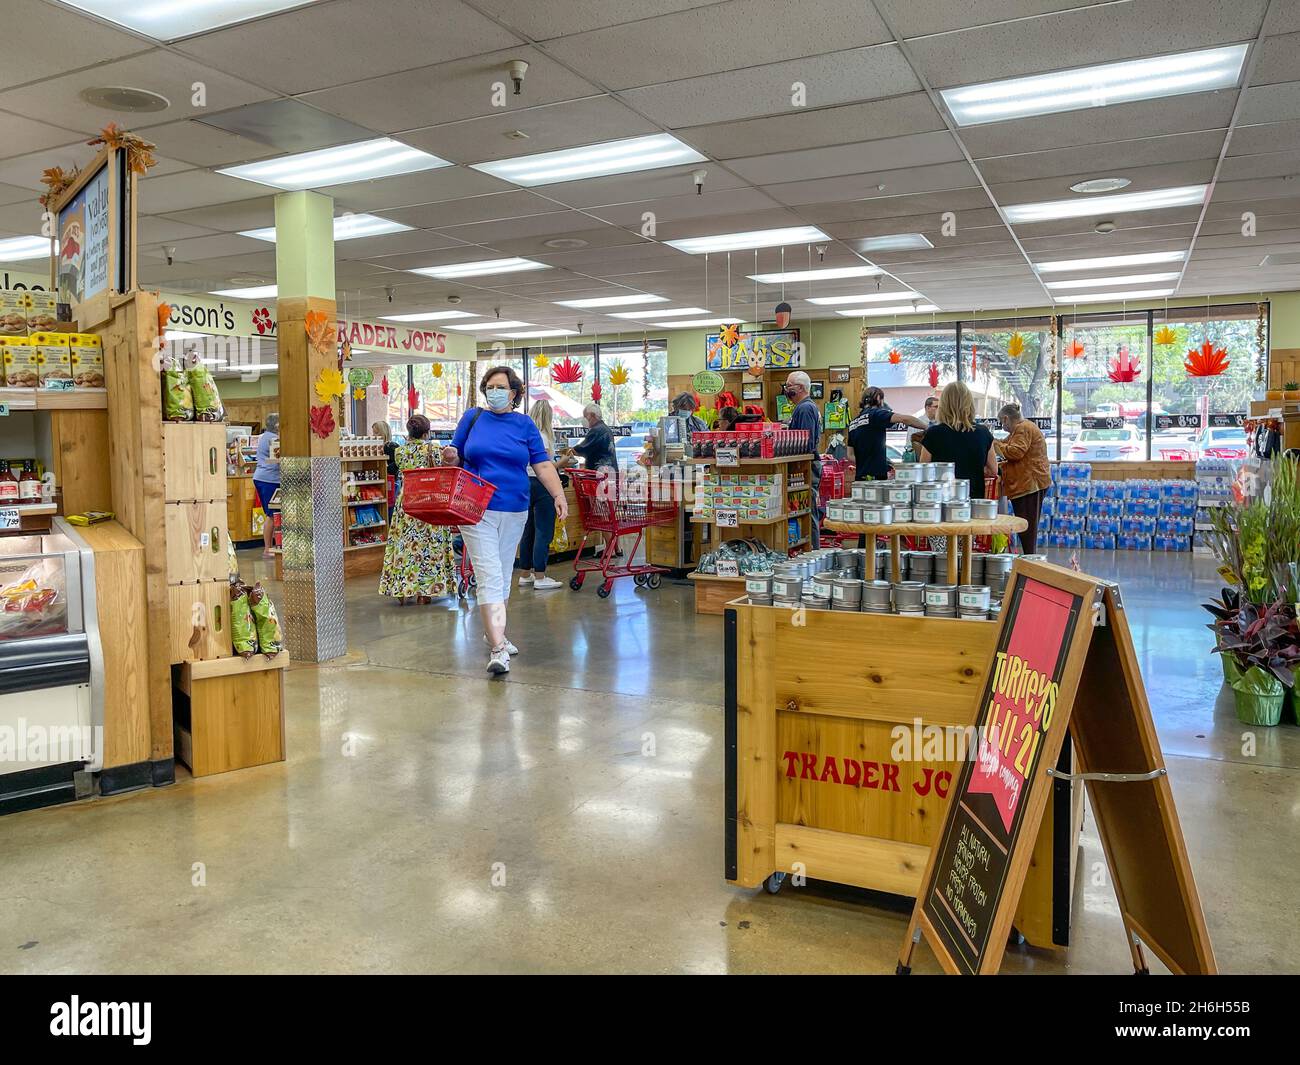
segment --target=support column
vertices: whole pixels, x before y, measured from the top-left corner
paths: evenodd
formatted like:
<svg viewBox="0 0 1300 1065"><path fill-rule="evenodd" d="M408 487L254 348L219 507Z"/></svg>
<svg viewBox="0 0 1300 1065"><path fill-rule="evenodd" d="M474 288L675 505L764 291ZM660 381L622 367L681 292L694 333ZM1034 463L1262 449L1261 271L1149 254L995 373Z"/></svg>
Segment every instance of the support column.
<svg viewBox="0 0 1300 1065"><path fill-rule="evenodd" d="M277 332L280 387L280 439L286 639L291 658L300 661L323 661L343 655L347 649L343 571L343 516L338 438L339 407L335 400L322 401L315 389L321 370L338 368L337 350L332 198L305 191L278 194L275 201L277 265ZM322 439L311 428L312 408L328 405L337 425ZM323 314L328 336L314 345L308 333L308 314Z"/></svg>

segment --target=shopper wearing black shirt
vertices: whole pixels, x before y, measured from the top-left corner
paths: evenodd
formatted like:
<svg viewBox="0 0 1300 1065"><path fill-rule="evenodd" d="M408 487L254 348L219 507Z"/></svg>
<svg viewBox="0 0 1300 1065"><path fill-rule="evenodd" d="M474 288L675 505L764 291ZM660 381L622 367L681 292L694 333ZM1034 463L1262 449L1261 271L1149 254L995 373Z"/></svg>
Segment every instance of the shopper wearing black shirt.
<svg viewBox="0 0 1300 1065"><path fill-rule="evenodd" d="M616 498L618 486L618 466L613 433L603 419L603 413L598 404L591 402L583 408L583 416L587 426L587 433L582 441L572 447L571 451L583 459L586 468L603 472L610 482L608 498ZM620 556L622 552L613 536L606 534L596 534L602 537L606 552L613 550L611 557Z"/></svg>
<svg viewBox="0 0 1300 1065"><path fill-rule="evenodd" d="M848 427L847 440L854 452L857 480L882 480L888 478L889 468L885 443L885 434L892 425L900 424L923 430L928 428L928 422L913 416L894 412L886 403L883 389L871 385L864 391L858 414Z"/></svg>
<svg viewBox="0 0 1300 1065"><path fill-rule="evenodd" d="M795 405L788 427L793 430L805 430L808 434L808 450L813 454L812 471L812 498L814 502L811 525L812 531L812 548L817 549L820 545L820 531L819 527L823 512L821 507L817 504L822 467L819 456L820 437L822 433L822 422L819 408L810 398L811 380L806 372L795 371L788 375L783 389L784 395Z"/></svg>
<svg viewBox="0 0 1300 1065"><path fill-rule="evenodd" d="M986 499L985 478L997 476L998 468L992 434L986 427L974 423L974 399L969 389L964 382L952 382L944 388L939 400L939 423L928 430L922 440L920 458L922 462L954 462L956 469L956 477L970 482L970 499Z"/></svg>

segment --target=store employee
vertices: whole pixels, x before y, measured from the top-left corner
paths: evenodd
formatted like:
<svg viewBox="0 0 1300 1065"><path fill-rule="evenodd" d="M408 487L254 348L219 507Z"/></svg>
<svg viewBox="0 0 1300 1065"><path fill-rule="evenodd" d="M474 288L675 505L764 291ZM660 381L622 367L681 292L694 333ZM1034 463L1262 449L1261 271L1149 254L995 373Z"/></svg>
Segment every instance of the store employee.
<svg viewBox="0 0 1300 1065"><path fill-rule="evenodd" d="M888 477L889 467L885 444L885 434L893 424L902 424L924 430L928 428L927 422L913 416L894 412L886 405L884 390L872 385L864 391L860 404L859 413L849 425L847 439L854 452L856 469L855 480L883 480Z"/></svg>

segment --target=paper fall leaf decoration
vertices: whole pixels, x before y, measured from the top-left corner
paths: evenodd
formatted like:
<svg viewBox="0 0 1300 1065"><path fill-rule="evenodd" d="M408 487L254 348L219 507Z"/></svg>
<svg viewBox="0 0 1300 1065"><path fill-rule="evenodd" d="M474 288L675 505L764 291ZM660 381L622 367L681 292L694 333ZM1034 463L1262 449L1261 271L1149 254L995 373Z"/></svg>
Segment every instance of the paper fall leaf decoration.
<svg viewBox="0 0 1300 1065"><path fill-rule="evenodd" d="M1082 358L1086 352L1085 344L1077 340L1073 340L1066 347L1066 353L1069 358L1074 359Z"/></svg>
<svg viewBox="0 0 1300 1065"><path fill-rule="evenodd" d="M381 379L381 394L386 397L389 395L389 384L387 376Z"/></svg>
<svg viewBox="0 0 1300 1065"><path fill-rule="evenodd" d="M1189 376L1196 377L1220 376L1228 367L1230 363L1226 350L1207 340L1197 349L1189 349L1184 365Z"/></svg>
<svg viewBox="0 0 1300 1065"><path fill-rule="evenodd" d="M326 404L324 405L314 405L310 408L309 421L312 432L320 439L327 439L334 431L336 426L333 413L332 405Z"/></svg>
<svg viewBox="0 0 1300 1065"><path fill-rule="evenodd" d="M340 347L340 362L352 360L352 349L350 341L344 339Z"/></svg>
<svg viewBox="0 0 1300 1065"><path fill-rule="evenodd" d="M143 175L158 162L154 154L155 145L128 131L123 130L113 121L103 128L98 136L86 143L94 148L105 144L110 150L126 149L128 168L137 175Z"/></svg>
<svg viewBox="0 0 1300 1065"><path fill-rule="evenodd" d="M79 173L78 168L73 168L70 172L66 172L60 167L52 167L44 170L40 181L47 186L47 192L38 198L42 207L49 208L72 184L76 179Z"/></svg>
<svg viewBox="0 0 1300 1065"><path fill-rule="evenodd" d="M887 359L891 365L898 365L901 361L901 354L895 349L891 349L888 354Z"/></svg>
<svg viewBox="0 0 1300 1065"><path fill-rule="evenodd" d="M608 377L609 383L615 387L627 384L629 380L629 372L627 367L620 362L615 362L610 367Z"/></svg>
<svg viewBox="0 0 1300 1065"><path fill-rule="evenodd" d="M740 328L738 324L732 324L724 327L721 333L721 341L725 346L732 347L736 346L739 342L740 338Z"/></svg>
<svg viewBox="0 0 1300 1065"><path fill-rule="evenodd" d="M456 389L456 395L458 398L462 396L463 392L462 386L459 384L457 384Z"/></svg>
<svg viewBox="0 0 1300 1065"><path fill-rule="evenodd" d="M593 383L591 390L591 397L593 402L599 403L602 395L602 389L600 384L598 381Z"/></svg>
<svg viewBox="0 0 1300 1065"><path fill-rule="evenodd" d="M443 366L439 363L434 363L431 367L431 374L435 379L443 377Z"/></svg>
<svg viewBox="0 0 1300 1065"><path fill-rule="evenodd" d="M538 369L544 369L548 367L550 363L549 358L543 354L538 354L533 361L533 366Z"/></svg>
<svg viewBox="0 0 1300 1065"><path fill-rule="evenodd" d="M978 373L978 367L977 350L975 345L972 345L971 375L973 381Z"/></svg>
<svg viewBox="0 0 1300 1065"><path fill-rule="evenodd" d="M1018 331L1011 335L1007 345L1007 352L1010 357L1018 358L1024 353L1025 347L1025 339Z"/></svg>
<svg viewBox="0 0 1300 1065"><path fill-rule="evenodd" d="M326 347L334 342L335 336L334 326L330 321L329 316L322 312L308 311L305 316L304 325L309 342L318 354L325 354Z"/></svg>
<svg viewBox="0 0 1300 1065"><path fill-rule="evenodd" d="M928 376L930 387L934 388L938 387L940 374L939 368L937 364L932 362L929 368Z"/></svg>
<svg viewBox="0 0 1300 1065"><path fill-rule="evenodd" d="M358 401L366 399L367 390L362 387L355 387L353 390L353 398Z"/></svg>
<svg viewBox="0 0 1300 1065"><path fill-rule="evenodd" d="M336 368L326 368L321 370L316 379L314 387L317 396L322 403L329 403L334 397L344 395L345 387L342 375Z"/></svg>
<svg viewBox="0 0 1300 1065"><path fill-rule="evenodd" d="M408 408L414 413L419 407L420 393L413 387L408 389Z"/></svg>
<svg viewBox="0 0 1300 1065"><path fill-rule="evenodd" d="M1174 344L1177 338L1174 330L1170 327L1166 325L1155 330L1153 337L1153 341L1156 345L1165 346Z"/></svg>
<svg viewBox="0 0 1300 1065"><path fill-rule="evenodd" d="M170 320L172 309L170 305L166 303L159 303L157 307L157 311L158 331L160 335L164 333Z"/></svg>
<svg viewBox="0 0 1300 1065"><path fill-rule="evenodd" d="M1121 346L1116 355L1111 361L1108 379L1115 383L1131 383L1141 374L1141 367L1132 357L1126 346Z"/></svg>
<svg viewBox="0 0 1300 1065"><path fill-rule="evenodd" d="M567 357L551 368L551 376L554 383L561 384L575 384L580 382L582 377L582 366L574 359Z"/></svg>

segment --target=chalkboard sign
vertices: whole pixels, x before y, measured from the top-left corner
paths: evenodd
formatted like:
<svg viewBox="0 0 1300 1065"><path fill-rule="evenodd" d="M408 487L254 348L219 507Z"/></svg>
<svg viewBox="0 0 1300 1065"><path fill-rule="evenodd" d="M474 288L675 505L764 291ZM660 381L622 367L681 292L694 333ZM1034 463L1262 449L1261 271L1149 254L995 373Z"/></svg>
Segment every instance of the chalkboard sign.
<svg viewBox="0 0 1300 1065"><path fill-rule="evenodd" d="M1154 425L1157 430L1182 429L1200 429L1202 424L1200 414L1156 414L1154 418Z"/></svg>
<svg viewBox="0 0 1300 1065"><path fill-rule="evenodd" d="M978 973L1007 883L1011 860L1022 834L1029 791L1045 753L1050 749L1053 765L1068 723L1054 714L1064 668L1082 608L1082 597L1035 580L1016 581L1011 603L1003 607L1004 620L977 722L977 758L965 762L952 798L953 811L938 845L929 892L921 901L927 918L961 971ZM1036 822L1023 834L1030 847L1039 828Z"/></svg>
<svg viewBox="0 0 1300 1065"><path fill-rule="evenodd" d="M1209 423L1211 427L1240 427L1244 426L1245 415L1241 413L1223 413L1215 414L1213 413L1209 415Z"/></svg>
<svg viewBox="0 0 1300 1065"><path fill-rule="evenodd" d="M1124 428L1126 424L1125 419L1119 416L1082 416L1080 426L1084 429L1119 429Z"/></svg>

